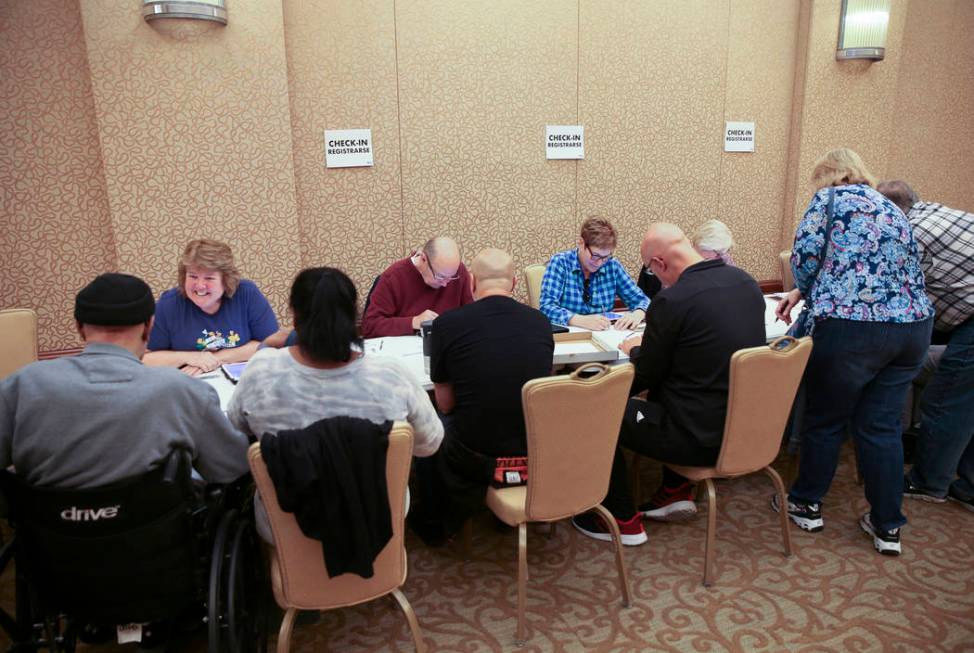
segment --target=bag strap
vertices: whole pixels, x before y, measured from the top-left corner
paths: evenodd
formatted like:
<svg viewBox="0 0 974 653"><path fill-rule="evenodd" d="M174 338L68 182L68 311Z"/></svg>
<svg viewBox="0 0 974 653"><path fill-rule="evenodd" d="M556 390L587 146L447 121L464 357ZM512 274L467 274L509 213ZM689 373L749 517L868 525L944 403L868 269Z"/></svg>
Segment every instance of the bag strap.
<svg viewBox="0 0 974 653"><path fill-rule="evenodd" d="M825 236L824 241L823 248L818 260L818 264L810 288L805 298L811 298L820 272L825 259L828 253L830 242L830 232L832 228L834 217L835 187L830 185L829 192L829 196L826 214Z"/></svg>

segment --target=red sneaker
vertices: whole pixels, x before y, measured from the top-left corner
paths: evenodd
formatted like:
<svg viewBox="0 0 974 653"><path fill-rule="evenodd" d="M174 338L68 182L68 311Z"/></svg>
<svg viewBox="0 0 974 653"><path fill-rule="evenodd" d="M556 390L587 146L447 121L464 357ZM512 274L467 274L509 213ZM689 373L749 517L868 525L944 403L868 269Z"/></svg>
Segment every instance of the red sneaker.
<svg viewBox="0 0 974 653"><path fill-rule="evenodd" d="M695 516L697 512L692 487L689 483L685 483L676 488L666 488L661 485L649 502L640 506L639 510L643 517L660 521L682 521L687 520Z"/></svg>
<svg viewBox="0 0 974 653"><path fill-rule="evenodd" d="M591 538L604 541L612 541L612 535L608 526L600 515L594 512L589 512L581 515L577 515L572 518L572 523L576 530ZM645 543L648 539L645 531L641 522L641 515L637 512L630 520L624 521L616 519L620 532L622 545L635 546Z"/></svg>

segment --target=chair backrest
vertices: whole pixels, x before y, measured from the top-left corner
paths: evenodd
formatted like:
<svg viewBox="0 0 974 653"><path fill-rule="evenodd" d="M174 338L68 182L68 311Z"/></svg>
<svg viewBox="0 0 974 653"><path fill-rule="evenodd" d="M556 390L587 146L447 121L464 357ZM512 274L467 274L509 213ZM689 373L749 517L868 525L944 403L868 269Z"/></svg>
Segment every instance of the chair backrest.
<svg viewBox="0 0 974 653"><path fill-rule="evenodd" d="M529 470L526 509L527 519L533 521L552 520L580 513L600 503L606 496L615 449L634 373L631 363L611 367L600 364L585 366L571 374L530 380L523 386L522 395L526 427ZM582 373L591 369L599 370L594 376L584 378Z"/></svg>
<svg viewBox="0 0 974 653"><path fill-rule="evenodd" d="M717 473L723 476L735 476L759 470L771 463L779 452L783 432L812 348L812 338L795 339L785 335L769 345L739 350L733 354L730 365L727 414L722 445L716 465Z"/></svg>
<svg viewBox="0 0 974 653"><path fill-rule="evenodd" d="M81 619L109 623L146 622L174 616L205 597L201 560L208 551L198 500L190 478L191 464L189 452L177 449L158 467L142 475L92 489L68 489L29 486L12 472L0 471L0 484L9 504L17 540L16 563L36 593L43 614L62 613Z"/></svg>
<svg viewBox="0 0 974 653"><path fill-rule="evenodd" d="M349 573L330 578L324 565L321 541L306 537L302 532L293 513L284 513L279 506L276 492L262 457L259 442L251 445L248 454L251 470L269 520L274 539L271 568L274 594L280 606L323 610L360 603L386 594L402 585L406 577L406 555L404 544L405 499L413 446L413 431L407 422L396 422L390 432L386 466L386 475L393 534L374 562L374 575L368 579Z"/></svg>
<svg viewBox="0 0 974 653"><path fill-rule="evenodd" d="M363 307L362 314L363 319L366 314L369 308L371 301L372 296L379 281L382 275L377 275L374 279L367 294Z"/></svg>
<svg viewBox="0 0 974 653"><path fill-rule="evenodd" d="M792 255L792 250L788 249L779 253L779 257L781 269L782 281L782 289L786 292L792 290L795 286L790 260Z"/></svg>
<svg viewBox="0 0 974 653"><path fill-rule="evenodd" d="M541 264L533 264L524 268L524 272L529 303L534 308L540 308L541 283L546 266Z"/></svg>
<svg viewBox="0 0 974 653"><path fill-rule="evenodd" d="M37 315L32 309L6 309L0 311L0 372L0 380L24 366L37 360Z"/></svg>

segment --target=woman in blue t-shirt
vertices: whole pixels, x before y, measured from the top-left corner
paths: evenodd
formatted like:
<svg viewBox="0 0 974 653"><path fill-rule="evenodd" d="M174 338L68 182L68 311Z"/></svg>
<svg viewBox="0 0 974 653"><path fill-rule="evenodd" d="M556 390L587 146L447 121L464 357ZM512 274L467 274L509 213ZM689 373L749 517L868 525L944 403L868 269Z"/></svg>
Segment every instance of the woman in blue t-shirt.
<svg viewBox="0 0 974 653"><path fill-rule="evenodd" d="M252 281L241 279L229 245L214 240L201 239L191 241L186 247L178 266L178 287L165 291L157 302L154 322L143 361L148 365L178 367L186 373L194 376L214 369L224 363L246 361L255 353L260 342L278 329L278 322L270 304Z"/></svg>

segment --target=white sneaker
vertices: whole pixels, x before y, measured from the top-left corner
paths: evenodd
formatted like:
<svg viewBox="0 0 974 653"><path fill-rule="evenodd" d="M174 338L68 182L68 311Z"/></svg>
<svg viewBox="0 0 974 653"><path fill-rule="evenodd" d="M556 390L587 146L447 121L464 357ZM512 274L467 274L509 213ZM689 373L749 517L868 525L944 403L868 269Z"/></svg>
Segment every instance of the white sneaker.
<svg viewBox="0 0 974 653"><path fill-rule="evenodd" d="M871 522L870 513L866 512L861 518L859 523L863 531L872 536L875 549L883 555L896 556L901 555L900 528L893 529L889 531L883 531L873 526Z"/></svg>

